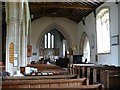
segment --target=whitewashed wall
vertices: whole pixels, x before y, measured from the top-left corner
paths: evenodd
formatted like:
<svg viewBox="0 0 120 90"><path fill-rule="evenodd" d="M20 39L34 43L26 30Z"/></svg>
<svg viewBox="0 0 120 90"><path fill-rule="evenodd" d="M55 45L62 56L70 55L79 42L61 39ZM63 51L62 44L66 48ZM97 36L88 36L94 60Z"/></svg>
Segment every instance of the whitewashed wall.
<svg viewBox="0 0 120 90"><path fill-rule="evenodd" d="M95 37L95 21L94 14L92 13L87 17L86 18L85 23L85 27L81 21L78 25L78 46L79 48L81 36L83 32L87 32L85 33L87 34L90 41L90 46L91 44L91 36L93 33ZM92 49L91 50L91 62L94 63L95 61L96 48ZM94 43L94 47L97 47L95 45ZM95 40L94 39L94 41L95 41Z"/></svg>
<svg viewBox="0 0 120 90"><path fill-rule="evenodd" d="M120 3L119 1L118 8L118 13L119 11L118 16L118 25L119 37L119 48L118 51L119 49L118 58L118 62L120 67Z"/></svg>
<svg viewBox="0 0 120 90"><path fill-rule="evenodd" d="M110 26L111 31L109 32L111 32L111 36L118 35L118 5L114 2L109 2L107 3L106 3L102 6L109 6L110 8L110 22L111 28ZM98 59L99 61L98 62L102 64L107 64L112 65L110 64L114 65L118 65L118 45L114 46L111 46L111 54L103 55L99 55ZM100 8L96 9L99 10L99 9Z"/></svg>
<svg viewBox="0 0 120 90"><path fill-rule="evenodd" d="M91 62L98 64L103 64L114 65L118 65L118 45L114 46L111 46L111 52L110 54L98 55L98 61L97 63L95 59L96 51L96 36L95 37L95 48L93 49L91 49ZM111 30L111 36L118 35L118 5L114 2L107 2L105 3L98 8L97 8L96 12L98 12L98 11L101 7L108 6L110 7L110 15L111 21L110 19L111 23L110 21L111 27L110 26ZM91 34L96 35L95 32L96 32L95 29L96 28L95 25L95 20L94 15L92 12L86 19L86 24L84 27L81 21L78 25L78 41L81 41L80 40L82 32L86 32L88 35L88 36L90 39L91 40L91 35L93 35ZM91 45L91 41L90 40L90 42ZM78 43L79 46L79 42L78 42Z"/></svg>
<svg viewBox="0 0 120 90"><path fill-rule="evenodd" d="M84 26L81 22L77 24L74 22L66 18L57 18L53 17L55 18L45 17L41 18L32 22L32 29L31 34L32 32L31 39L31 43L33 47L33 52L36 52L37 54L36 56L32 56L32 60L37 60L39 59L39 55L38 50L37 43L40 35L46 28L47 27L54 23L59 25L63 28L64 28L65 31L68 35L71 41L71 46L72 48L77 45L77 49L79 49L80 41L81 37L83 32L86 32L90 40L90 46L91 44L91 35L94 35L95 38L94 39L95 43L94 41L94 49L91 49L91 61L92 63L101 64L116 65L120 65L120 55L119 56L118 52L120 53L120 44L118 49L118 45L114 46L111 46L111 52L110 54L98 55L98 61L97 63L95 59L96 51L96 35L95 18L93 13L90 14L90 15L86 17L86 21L85 19L86 25ZM119 26L119 30L118 27L118 19L119 19L120 22L120 17L118 18L118 12L120 10L120 6L119 5L119 10L118 9L118 4L117 4L113 2L107 2L105 3L98 8L97 8L96 12L98 12L98 11L101 7L108 6L110 7L110 13L111 23L110 21L111 27L110 26L111 30L111 36L118 35L118 30L119 32L120 34L120 24ZM79 54L78 51L77 54ZM120 12L119 13L120 15Z"/></svg>
<svg viewBox="0 0 120 90"><path fill-rule="evenodd" d="M67 36L70 36L67 38L69 38L71 45L71 47L73 47L77 45L77 23L74 22L66 18L62 18L50 17L42 17L44 18L40 18L32 22L31 31L31 40L32 48L32 52L37 53L37 55L32 56L32 60L37 60L39 59L39 55L38 51L39 53L39 48L37 46L39 38L41 34L42 33L47 30L46 29L46 28L53 24L53 27L55 23L56 24L60 26L65 30L61 31L67 33Z"/></svg>
<svg viewBox="0 0 120 90"><path fill-rule="evenodd" d="M1 42L0 47L0 61L2 61L2 9L0 9L0 44ZM2 3L0 1L0 7L2 7Z"/></svg>

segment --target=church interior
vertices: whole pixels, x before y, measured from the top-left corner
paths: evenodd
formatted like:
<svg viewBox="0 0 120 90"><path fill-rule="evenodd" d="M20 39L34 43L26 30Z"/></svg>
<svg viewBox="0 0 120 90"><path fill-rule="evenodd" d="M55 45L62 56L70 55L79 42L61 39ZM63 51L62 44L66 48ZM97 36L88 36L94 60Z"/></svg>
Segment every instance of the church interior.
<svg viewBox="0 0 120 90"><path fill-rule="evenodd" d="M16 89L38 89L65 90L120 90L120 43L119 45L120 39L120 0L58 0L18 0L20 1L12 0L7 1L0 1L0 37L0 58L0 86L1 90Z"/></svg>

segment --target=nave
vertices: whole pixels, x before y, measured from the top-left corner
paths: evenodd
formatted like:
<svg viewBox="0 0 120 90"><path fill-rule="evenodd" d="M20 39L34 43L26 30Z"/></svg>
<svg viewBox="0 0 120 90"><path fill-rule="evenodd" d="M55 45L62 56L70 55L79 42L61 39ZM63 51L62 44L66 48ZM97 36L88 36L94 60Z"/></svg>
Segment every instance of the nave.
<svg viewBox="0 0 120 90"><path fill-rule="evenodd" d="M85 78L79 78L75 73L73 74L68 72L68 68L67 70L63 70L63 69L55 65L46 65L48 64L44 65L42 64L41 66L40 64L38 65L37 66L38 69L39 67L38 72L34 73L36 74L26 72L25 69L24 71L22 66L21 72L25 76L17 76L13 77L9 76L5 77L2 78L2 88L3 90L6 89L24 89L22 88L27 89L37 89L35 88L44 89L49 89L47 88L55 90L59 89L63 89L68 90L66 89L77 90L101 90L103 89L103 85L101 83L97 84L89 84L89 82L88 78L84 77ZM27 66L31 66L33 67L37 65L34 65L29 65ZM43 72L42 70L41 72L42 68L44 68ZM48 68L49 66L49 70Z"/></svg>
<svg viewBox="0 0 120 90"><path fill-rule="evenodd" d="M27 0L20 0L20 2L0 2L2 9L2 18L1 22L2 28L2 39L2 48L0 48L2 52L2 58L0 62L0 72L1 78L0 76L2 82L1 87L3 89L36 89L53 89L88 90L120 90L120 54L119 56L120 50L119 38L120 32L120 4L119 0L112 2L102 2L102 0L92 0L85 2L30 2Z"/></svg>
<svg viewBox="0 0 120 90"><path fill-rule="evenodd" d="M21 67L21 71L18 73L16 74L19 76L5 76L1 78L3 82L2 83L2 88L4 89L13 88L21 88L19 89L26 88L38 88L43 89L41 88L59 89L63 89L84 90L119 90L120 86L119 84L120 76L120 67L108 66L99 66L92 64L68 64L68 66L66 69L55 65L39 64L28 64L27 67ZM28 69L30 66L33 71L31 72L29 72ZM34 71L34 69L37 69L37 71ZM20 73L23 75L22 77L20 74Z"/></svg>

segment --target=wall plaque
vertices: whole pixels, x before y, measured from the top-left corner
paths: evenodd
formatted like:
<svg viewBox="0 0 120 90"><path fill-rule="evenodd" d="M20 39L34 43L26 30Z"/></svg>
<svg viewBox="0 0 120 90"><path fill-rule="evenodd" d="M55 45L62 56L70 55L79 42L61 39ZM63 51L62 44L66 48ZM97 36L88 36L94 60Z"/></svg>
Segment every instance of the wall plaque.
<svg viewBox="0 0 120 90"><path fill-rule="evenodd" d="M118 45L119 45L119 35L114 35L116 36L112 36L111 39L111 46Z"/></svg>
<svg viewBox="0 0 120 90"><path fill-rule="evenodd" d="M12 42L10 43L9 52L9 59L10 63L13 63L14 61L14 43Z"/></svg>

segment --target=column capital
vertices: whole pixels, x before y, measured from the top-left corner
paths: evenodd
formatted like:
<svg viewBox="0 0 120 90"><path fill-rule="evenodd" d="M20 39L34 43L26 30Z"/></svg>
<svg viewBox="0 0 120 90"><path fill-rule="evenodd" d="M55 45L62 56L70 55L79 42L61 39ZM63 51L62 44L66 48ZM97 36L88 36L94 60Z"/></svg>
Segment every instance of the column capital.
<svg viewBox="0 0 120 90"><path fill-rule="evenodd" d="M19 23L18 19L14 17L8 19L6 19L6 23L11 22L15 22Z"/></svg>
<svg viewBox="0 0 120 90"><path fill-rule="evenodd" d="M19 19L18 24L21 24L22 22L22 20L20 20Z"/></svg>

